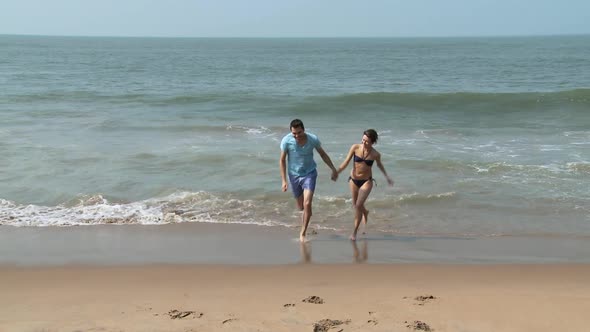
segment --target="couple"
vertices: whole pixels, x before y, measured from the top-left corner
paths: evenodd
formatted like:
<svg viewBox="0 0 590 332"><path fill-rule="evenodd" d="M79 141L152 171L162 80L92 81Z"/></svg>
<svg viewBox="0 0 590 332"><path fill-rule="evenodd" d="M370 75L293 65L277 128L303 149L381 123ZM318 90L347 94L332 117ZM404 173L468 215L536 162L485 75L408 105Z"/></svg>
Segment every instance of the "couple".
<svg viewBox="0 0 590 332"><path fill-rule="evenodd" d="M286 192L288 187L287 176L287 169L292 192L296 200L299 210L303 211L302 218L302 228L300 234L300 241L304 243L307 230L312 213L312 203L317 177L316 163L313 158L313 149L317 150L323 160L332 171L331 180L336 181L339 175L348 165L351 159L354 158L353 167L349 181L353 205L355 209L354 229L350 239L355 241L358 229L361 222L367 223L368 212L364 204L373 187L372 168L374 161L384 174L390 186L394 185L393 181L387 174L381 161L381 154L372 147L377 141L378 136L375 130L371 129L367 130L363 133L361 144L353 144L350 149L345 160L338 169L335 168L330 158L323 148L317 136L306 132L302 120L296 119L290 123L291 133L286 135L281 142L280 170L282 181L282 191Z"/></svg>

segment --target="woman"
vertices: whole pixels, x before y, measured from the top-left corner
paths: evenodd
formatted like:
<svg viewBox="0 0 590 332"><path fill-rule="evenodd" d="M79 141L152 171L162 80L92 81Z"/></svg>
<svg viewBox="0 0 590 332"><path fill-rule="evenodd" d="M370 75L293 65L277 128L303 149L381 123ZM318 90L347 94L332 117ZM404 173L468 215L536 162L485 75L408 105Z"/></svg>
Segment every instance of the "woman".
<svg viewBox="0 0 590 332"><path fill-rule="evenodd" d="M374 129L368 129L363 134L361 144L353 144L351 147L345 160L338 169L338 173L341 173L348 165L350 161L354 158L353 166L349 180L349 186L351 191L353 206L355 210L354 227L350 240L355 241L358 229L362 220L365 226L367 222L368 212L364 205L373 187L372 168L374 161L386 178L389 185L393 186L394 181L389 177L381 161L381 154L372 146L377 143L378 135Z"/></svg>

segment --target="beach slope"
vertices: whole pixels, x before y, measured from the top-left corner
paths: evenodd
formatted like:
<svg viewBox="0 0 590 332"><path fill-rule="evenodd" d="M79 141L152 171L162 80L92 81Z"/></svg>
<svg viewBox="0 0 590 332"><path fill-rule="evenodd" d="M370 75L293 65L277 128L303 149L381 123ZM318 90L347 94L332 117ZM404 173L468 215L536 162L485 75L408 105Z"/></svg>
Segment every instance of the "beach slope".
<svg viewBox="0 0 590 332"><path fill-rule="evenodd" d="M317 331L502 331L586 331L590 306L590 265L556 264L531 265L515 264L506 265L366 264L294 264L265 266L215 265L182 265L26 267L0 266L0 331Z"/></svg>

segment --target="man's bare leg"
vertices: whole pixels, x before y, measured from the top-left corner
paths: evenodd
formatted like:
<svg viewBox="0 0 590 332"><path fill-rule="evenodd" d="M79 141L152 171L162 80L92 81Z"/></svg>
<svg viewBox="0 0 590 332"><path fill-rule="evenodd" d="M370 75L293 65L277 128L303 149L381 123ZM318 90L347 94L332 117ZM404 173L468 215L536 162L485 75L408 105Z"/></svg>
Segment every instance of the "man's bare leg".
<svg viewBox="0 0 590 332"><path fill-rule="evenodd" d="M296 198L296 200L297 208L301 211L302 221L301 219L302 226L302 228L304 223L303 219L304 211L304 196L302 193L302 195ZM303 231L303 228L302 229L302 231L300 231L300 242L304 242L301 237L301 233Z"/></svg>
<svg viewBox="0 0 590 332"><path fill-rule="evenodd" d="M296 198L296 200L297 208L300 210L298 211L303 211L304 209L304 196L302 193L302 195Z"/></svg>
<svg viewBox="0 0 590 332"><path fill-rule="evenodd" d="M306 234L307 230L312 214L312 209L313 191L308 190L304 190L303 197L297 198L302 200L303 213L302 214L302 228L300 234L300 241L305 243L306 239Z"/></svg>

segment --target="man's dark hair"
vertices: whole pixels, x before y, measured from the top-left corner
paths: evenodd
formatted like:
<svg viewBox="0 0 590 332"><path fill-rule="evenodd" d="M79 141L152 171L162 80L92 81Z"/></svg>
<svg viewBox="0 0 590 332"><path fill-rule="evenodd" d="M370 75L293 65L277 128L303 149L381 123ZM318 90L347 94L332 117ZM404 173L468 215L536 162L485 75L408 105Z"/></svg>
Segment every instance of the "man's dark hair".
<svg viewBox="0 0 590 332"><path fill-rule="evenodd" d="M295 119L291 121L290 125L290 129L293 128L300 128L304 130L305 130L303 122L299 119Z"/></svg>
<svg viewBox="0 0 590 332"><path fill-rule="evenodd" d="M364 132L363 134L367 136L371 141L374 145L376 143L378 139L378 135L376 131L373 129L369 129L365 131Z"/></svg>

